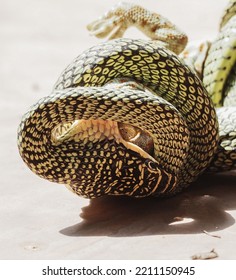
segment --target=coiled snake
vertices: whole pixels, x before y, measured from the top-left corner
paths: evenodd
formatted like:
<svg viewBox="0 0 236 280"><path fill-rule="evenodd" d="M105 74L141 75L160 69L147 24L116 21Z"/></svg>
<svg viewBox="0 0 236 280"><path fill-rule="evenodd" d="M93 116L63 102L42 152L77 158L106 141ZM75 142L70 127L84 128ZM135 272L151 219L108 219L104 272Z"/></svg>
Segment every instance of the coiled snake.
<svg viewBox="0 0 236 280"><path fill-rule="evenodd" d="M18 145L21 156L30 169L38 175L54 182L65 184L76 194L90 198L106 195L127 195L137 197L152 196L165 196L173 194L188 186L206 169L214 171L234 169L236 162L235 141L236 131L236 111L234 107L221 108L216 110L214 105L218 105L229 98L235 103L235 1L231 1L223 19L222 28L218 37L209 49L203 72L205 87L194 70L179 57L187 42L187 37L166 19L157 14L147 11L139 6L121 3L87 27L96 36L104 37L117 27L110 40L97 45L82 53L66 68L57 81L52 94L39 100L23 117L18 130ZM135 25L148 35L152 41L120 38L129 25ZM225 36L231 37L230 44L224 42ZM222 85L219 90L218 79ZM224 75L220 71L223 67Z"/></svg>

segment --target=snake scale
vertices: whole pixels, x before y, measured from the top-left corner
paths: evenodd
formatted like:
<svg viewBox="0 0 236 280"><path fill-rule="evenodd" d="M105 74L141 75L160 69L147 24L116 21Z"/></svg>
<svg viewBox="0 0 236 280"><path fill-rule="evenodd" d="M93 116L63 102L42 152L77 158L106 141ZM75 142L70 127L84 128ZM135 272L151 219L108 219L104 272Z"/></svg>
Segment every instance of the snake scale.
<svg viewBox="0 0 236 280"><path fill-rule="evenodd" d="M156 196L168 196L176 193L188 186L206 170L217 171L233 169L236 164L236 121L236 108L225 105L220 108L214 109L228 98L235 101L235 24L235 1L231 1L223 17L219 35L209 48L203 71L203 83L192 66L188 66L178 54L182 52L187 42L187 36L169 21L156 13L152 13L137 5L122 3L88 26L89 31L98 37L104 37L114 31L109 40L92 47L81 54L63 71L54 88L52 94L39 100L22 118L18 131L18 146L21 157L31 170L38 175L53 182L64 184L75 193L87 198L92 198L104 195L125 195L137 197ZM135 25L153 40L148 40L120 38L130 25ZM225 36L231 37L230 46L224 40ZM225 50L221 58L218 52ZM223 68L224 74L218 72ZM224 78L224 84L222 84L222 74ZM217 53L217 62L214 54ZM218 79L221 85L219 90Z"/></svg>

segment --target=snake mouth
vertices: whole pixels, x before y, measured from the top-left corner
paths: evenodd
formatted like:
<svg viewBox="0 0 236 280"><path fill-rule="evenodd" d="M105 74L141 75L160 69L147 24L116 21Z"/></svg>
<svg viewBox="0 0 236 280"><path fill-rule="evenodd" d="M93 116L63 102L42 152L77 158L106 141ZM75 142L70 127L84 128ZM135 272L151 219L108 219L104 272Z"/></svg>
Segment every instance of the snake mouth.
<svg viewBox="0 0 236 280"><path fill-rule="evenodd" d="M61 123L55 127L52 131L51 138L52 143L57 146L63 143L72 141L86 143L91 142L91 144L94 142L100 142L104 140L114 140L118 143L122 143L125 147L134 151L138 153L143 157L151 159L155 161L153 157L154 153L154 143L153 139L149 133L135 126L129 124L107 120L78 120L71 122L67 122Z"/></svg>

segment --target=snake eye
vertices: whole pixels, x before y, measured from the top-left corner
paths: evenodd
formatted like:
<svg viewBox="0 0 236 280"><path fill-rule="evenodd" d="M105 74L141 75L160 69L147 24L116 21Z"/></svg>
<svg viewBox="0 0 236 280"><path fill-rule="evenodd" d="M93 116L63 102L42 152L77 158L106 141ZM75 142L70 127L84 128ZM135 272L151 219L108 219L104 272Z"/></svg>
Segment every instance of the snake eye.
<svg viewBox="0 0 236 280"><path fill-rule="evenodd" d="M127 124L122 123L118 123L118 125L119 131L123 139L128 142L132 143L139 147L150 155L153 155L154 151L154 143L152 138L148 132L144 131L137 127Z"/></svg>
<svg viewBox="0 0 236 280"><path fill-rule="evenodd" d="M132 140L137 138L138 136L139 138L140 133L140 129L131 125L122 123L118 123L118 125L120 133L124 140L131 142Z"/></svg>

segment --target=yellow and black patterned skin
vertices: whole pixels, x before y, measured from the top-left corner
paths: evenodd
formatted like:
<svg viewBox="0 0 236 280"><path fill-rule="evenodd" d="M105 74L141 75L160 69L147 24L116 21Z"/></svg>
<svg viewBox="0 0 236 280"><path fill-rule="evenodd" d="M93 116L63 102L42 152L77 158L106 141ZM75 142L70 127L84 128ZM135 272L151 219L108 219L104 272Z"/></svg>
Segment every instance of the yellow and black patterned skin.
<svg viewBox="0 0 236 280"><path fill-rule="evenodd" d="M188 186L205 170L212 172L226 171L236 168L236 75L236 71L235 0L231 0L223 15L218 36L215 41L206 45L206 61L201 57L201 67L204 71L198 75L204 79L202 83L193 67L189 67L173 51L178 54L183 50L187 42L187 36L162 16L148 11L139 6L128 3L121 3L88 26L89 32L98 37L105 37L115 29L109 39L120 38L129 26L134 25L150 37L153 41L130 39L116 39L92 47L80 55L63 71L54 88L52 94L40 100L24 115L18 130L18 145L21 156L30 169L41 177L54 182L65 184L75 193L87 198L92 198L104 195L126 195L135 197L158 196L168 196L176 193Z"/></svg>
<svg viewBox="0 0 236 280"><path fill-rule="evenodd" d="M216 108L217 115L219 122L219 133L220 137L217 151L213 159L209 168L209 171L217 172L224 171L228 171L236 168L236 0L230 0L223 14L220 24L220 29L219 33L209 49L205 64L203 71L203 82Z"/></svg>
<svg viewBox="0 0 236 280"><path fill-rule="evenodd" d="M220 31L217 38L212 44L209 50L208 55L206 59L203 74L203 82L216 107L224 106L228 103L232 106L236 106L236 99L227 94L227 90L228 84L227 80L230 75L233 75L235 66L236 56L236 15L230 18L229 22L225 23L225 24ZM235 88L233 91L235 92Z"/></svg>
<svg viewBox="0 0 236 280"><path fill-rule="evenodd" d="M67 67L58 80L52 94L36 103L23 118L18 131L18 145L21 156L30 169L38 175L51 181L65 184L78 195L91 198L103 195L128 195L138 197L153 195L162 196L173 194L188 186L192 182L207 168L216 151L218 142L218 125L215 110L207 92L196 74L173 53L163 47L159 47L152 41L129 39L118 39L97 45L84 52L79 56ZM151 135L154 143L154 151L152 156L138 149L133 149L121 137L105 136L106 122L109 130L114 130L112 134L117 134L117 123L124 123L137 127ZM76 120L90 120L91 138L88 129L86 138L78 130L85 131L80 127L72 136L65 136L64 142L59 140L60 136L57 129L60 124L70 127ZM138 87L124 85L111 82L118 78L132 81ZM93 128L93 124L96 120L101 122L101 129ZM148 88L148 92L139 88L139 83ZM103 133L102 137L93 136L98 132Z"/></svg>

